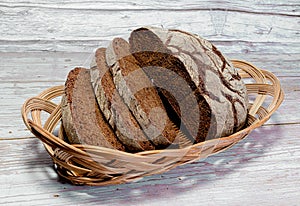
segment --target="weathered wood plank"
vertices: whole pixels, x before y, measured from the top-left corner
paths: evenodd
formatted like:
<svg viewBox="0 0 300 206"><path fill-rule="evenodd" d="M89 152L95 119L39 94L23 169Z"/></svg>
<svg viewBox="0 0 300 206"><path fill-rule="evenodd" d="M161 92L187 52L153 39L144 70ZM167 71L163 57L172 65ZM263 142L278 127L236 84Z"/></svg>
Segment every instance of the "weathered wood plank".
<svg viewBox="0 0 300 206"><path fill-rule="evenodd" d="M1 187L0 204L9 205L48 205L63 204L72 205L76 204L103 205L160 205L164 204L171 205L195 205L240 205L242 200L243 205L272 205L275 201L277 205L285 205L288 201L289 205L297 205L300 200L298 188L300 181L300 147L298 133L300 125L264 126L254 131L243 141L226 151L197 162L176 168L166 173L145 178L138 182L121 185L101 187L74 186L58 182L56 173L52 169L52 163L44 149L37 139L31 139L0 141L0 150L5 152L0 152L0 183Z"/></svg>
<svg viewBox="0 0 300 206"><path fill-rule="evenodd" d="M65 81L68 71L77 66L84 66L89 67L89 64L94 52L28 52L24 53L16 52L0 52L0 60L1 64L0 68L0 82L13 82L58 81ZM281 54L278 60L278 52L273 54L268 54L252 51L245 53L227 53L228 48L235 46L216 44L226 54L228 58L235 59L242 59L252 63L259 67L270 71L279 76L299 76L300 60L300 53L294 54ZM243 48L249 51L251 46ZM272 47L274 52L276 47Z"/></svg>
<svg viewBox="0 0 300 206"><path fill-rule="evenodd" d="M77 66L84 66L89 67L90 62L93 54L92 53L78 53L74 52L70 53L64 52L37 52L15 53L11 53L5 52L0 54L0 60L1 64L0 68L0 82L23 82L54 81L63 81L66 79L68 72L72 69Z"/></svg>
<svg viewBox="0 0 300 206"><path fill-rule="evenodd" d="M119 1L115 1L111 0L105 1L77 0L69 0L61 2L53 1L40 0L36 1L29 1L25 2L21 0L16 1L12 0L6 1L0 1L0 3L3 7L16 8L23 7L46 8L62 9L83 10L111 10L115 11L126 10L187 10L219 9L236 10L241 10L245 12L262 12L268 14L295 15L297 15L299 11L295 6L299 6L299 2L296 0L277 1L267 0L257 0L253 1L245 0L238 0L233 2L227 1L220 1L216 0L208 1L193 1L181 0L177 1L167 0L164 1L154 0L150 2L146 2L142 0L131 1L127 0Z"/></svg>
<svg viewBox="0 0 300 206"><path fill-rule="evenodd" d="M209 10L182 10L177 11L151 10L147 11L132 10L116 11L104 10L100 12L96 10L87 10L83 9L79 12L71 9L57 9L38 7L20 7L15 8L11 7L0 6L2 12L0 21L1 41L0 51L8 51L43 50L70 51L76 42L85 41L94 41L103 46L114 37L118 36L127 38L131 30L140 26L148 25L161 26L180 29L195 33L211 40L258 42L266 43L271 42L281 44L295 44L295 46L285 52L294 53L299 53L299 17L295 17L278 15L267 15L235 11ZM80 50L86 49L83 45Z"/></svg>
<svg viewBox="0 0 300 206"><path fill-rule="evenodd" d="M58 82L52 81L50 82L30 82L26 83L22 82L17 83L19 82L0 83L0 108L1 112L0 117L0 138L4 138L8 137L15 138L28 136L32 136L27 129L24 124L21 115L21 108L26 99L30 98L35 96L44 90L49 87L63 84L63 82Z"/></svg>
<svg viewBox="0 0 300 206"><path fill-rule="evenodd" d="M102 47L107 47L110 40L98 40L77 40L67 41L59 40L61 41L52 40L42 41L38 40L26 41L0 41L0 49L1 55L7 52L11 53L16 52L22 53L23 52L57 52L78 53L76 52L85 53L91 53L95 48ZM285 56L290 55L299 54L300 43L288 43L260 42L255 42L243 41L233 40L235 41L227 40L213 40L206 38L217 46L223 53L227 53L231 54L238 53L244 56L251 54L258 55L263 55L276 54L278 57L278 54ZM121 36L115 35L117 36L112 36L112 38ZM298 59L297 56L294 57Z"/></svg>
<svg viewBox="0 0 300 206"><path fill-rule="evenodd" d="M291 113L295 114L299 111L300 113L300 108L298 103L296 102L299 102L300 90L300 78L298 77L282 77L278 79L280 79L283 90L285 94L285 98L283 103L282 104L276 112L266 124L277 124L296 123L300 123L300 116L298 115L291 115Z"/></svg>

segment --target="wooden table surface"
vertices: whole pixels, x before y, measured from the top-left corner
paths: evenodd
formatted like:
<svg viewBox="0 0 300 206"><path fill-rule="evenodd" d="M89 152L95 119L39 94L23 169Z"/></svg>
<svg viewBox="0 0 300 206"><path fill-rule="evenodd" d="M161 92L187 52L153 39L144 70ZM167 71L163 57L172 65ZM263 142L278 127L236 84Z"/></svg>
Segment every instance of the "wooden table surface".
<svg viewBox="0 0 300 206"><path fill-rule="evenodd" d="M230 0L226 1L174 0L130 1L132 0L107 1L85 0L28 0L0 0L0 186L0 205L300 205L300 74L300 0ZM78 65L88 66L94 49L100 46L106 46L113 37L127 37L133 29L144 25L150 25L181 29L198 34L211 41L231 59L241 59L251 62L259 67L273 72L280 80L285 93L285 100L279 109L264 126L252 132L247 138L228 150L202 160L176 168L166 173L147 177L137 182L127 184L101 187L75 186L60 181L52 166L52 162L39 140L26 129L21 119L20 108L26 99L36 95L47 87L63 84L69 70Z"/></svg>

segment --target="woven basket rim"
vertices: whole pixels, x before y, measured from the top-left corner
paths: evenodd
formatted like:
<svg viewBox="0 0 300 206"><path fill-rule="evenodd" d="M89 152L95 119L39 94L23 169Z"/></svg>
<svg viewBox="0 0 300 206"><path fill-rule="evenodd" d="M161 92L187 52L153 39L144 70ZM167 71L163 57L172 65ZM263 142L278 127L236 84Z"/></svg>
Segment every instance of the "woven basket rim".
<svg viewBox="0 0 300 206"><path fill-rule="evenodd" d="M245 61L239 60L231 60L235 68L237 68L242 78L249 78L255 81L254 83L246 83L247 90L249 94L255 94L256 97L251 106L248 113L248 125L243 129L231 135L194 144L181 149L152 150L135 153L130 153L113 149L89 145L73 144L69 144L62 139L62 131L56 136L52 133L60 121L61 115L60 104L55 104L51 100L61 96L65 90L63 85L51 87L45 90L38 95L30 98L25 101L22 107L21 112L23 120L27 128L38 138L42 141L47 151L55 163L58 167L57 171L59 175L74 184L99 185L118 184L128 182L142 177L167 171L177 166L195 161L220 152L229 148L247 136L250 132L264 124L278 108L281 104L284 98L284 94L279 81L275 75L268 71L260 69ZM42 123L41 116L42 110L50 114L46 122ZM266 109L263 105L267 96L271 96L272 100ZM113 160L118 162L117 166L108 163ZM175 156L178 155L184 154L181 161ZM140 168L144 165L148 168L143 171ZM90 163L83 163L82 160L90 161ZM138 168L137 172L132 172L134 168ZM133 168L122 169L130 166ZM166 159L161 162L160 159ZM31 113L31 120L29 117Z"/></svg>

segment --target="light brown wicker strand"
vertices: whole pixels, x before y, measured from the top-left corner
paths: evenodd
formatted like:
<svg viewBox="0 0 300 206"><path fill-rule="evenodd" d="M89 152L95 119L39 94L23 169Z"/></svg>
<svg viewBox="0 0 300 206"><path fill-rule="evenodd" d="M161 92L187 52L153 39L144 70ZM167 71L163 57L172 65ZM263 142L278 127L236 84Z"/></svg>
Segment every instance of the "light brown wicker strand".
<svg viewBox="0 0 300 206"><path fill-rule="evenodd" d="M256 84L261 84L265 85L266 84L266 80L264 74L259 70L255 68L252 64L248 63L244 63L238 60L234 60L233 62L235 66L236 67L241 69L249 74L256 82ZM265 95L264 94L256 93L258 94L253 104L248 113L254 116L259 108L261 106L265 99ZM248 90L248 93L251 93L251 90Z"/></svg>
<svg viewBox="0 0 300 206"><path fill-rule="evenodd" d="M281 104L284 96L278 79L270 72L256 68L254 65L240 60L232 60L233 65L238 69L240 74L243 79L251 79L255 81L246 85L249 94L255 94L255 100L250 103L247 126L243 129L229 136L210 140L178 149L156 150L146 151L133 154L106 148L89 145L69 144L63 140L63 130L60 124L61 118L61 113L60 106L52 102L52 99L59 97L64 93L64 86L58 86L47 89L37 96L29 99L25 102L22 108L22 117L25 124L35 136L41 140L57 167L57 171L60 176L74 184L81 185L102 185L119 184L128 182L138 180L145 176L162 173L181 165L189 163L223 151L231 147L244 138L254 129L265 123ZM44 111L50 114L47 120L43 124L41 118L41 113ZM266 108L262 106L265 101L267 96L271 96L272 100ZM58 136L53 135L53 130L60 125Z"/></svg>

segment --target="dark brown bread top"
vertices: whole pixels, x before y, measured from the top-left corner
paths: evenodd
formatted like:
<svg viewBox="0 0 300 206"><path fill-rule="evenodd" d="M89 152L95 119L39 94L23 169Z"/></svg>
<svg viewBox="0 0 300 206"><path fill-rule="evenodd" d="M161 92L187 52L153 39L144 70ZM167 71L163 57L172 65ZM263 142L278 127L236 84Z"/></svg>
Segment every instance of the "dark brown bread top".
<svg viewBox="0 0 300 206"><path fill-rule="evenodd" d="M145 28L141 28L132 32L129 39L131 52L138 61L140 65L149 78L151 78L165 100L164 102L167 107L171 106L170 113L176 114L179 117L172 117L181 120L180 127L187 136L191 136L192 141L200 142L205 140L209 136L214 136L215 127L213 119L214 117L208 104L191 78L184 64L177 58L171 52L153 32Z"/></svg>
<svg viewBox="0 0 300 206"><path fill-rule="evenodd" d="M133 152L141 151L146 150L150 150L154 149L154 147L145 135L136 120L133 116L129 109L123 101L118 92L114 84L112 75L106 63L105 56L106 48L98 48L95 54L96 67L91 68L92 84L94 88L97 100L104 115L114 130L116 134L119 139L124 145L128 151Z"/></svg>
<svg viewBox="0 0 300 206"><path fill-rule="evenodd" d="M151 81L138 65L138 61L130 54L128 42L120 38L115 38L111 43L106 52L106 60L112 71L116 88L126 104L130 109L132 113L143 129L144 132L157 148L164 148L174 142L178 132L174 127L174 123L170 120L162 102L158 94Z"/></svg>
<svg viewBox="0 0 300 206"><path fill-rule="evenodd" d="M124 151L125 150L124 146L120 143L112 130L109 126L98 107L93 90L91 83L90 75L89 70L82 68L75 68L69 72L68 77L65 84L65 95L62 101L62 117L63 125L69 140L72 143L88 144L89 145L101 146L109 148L113 148Z"/></svg>

